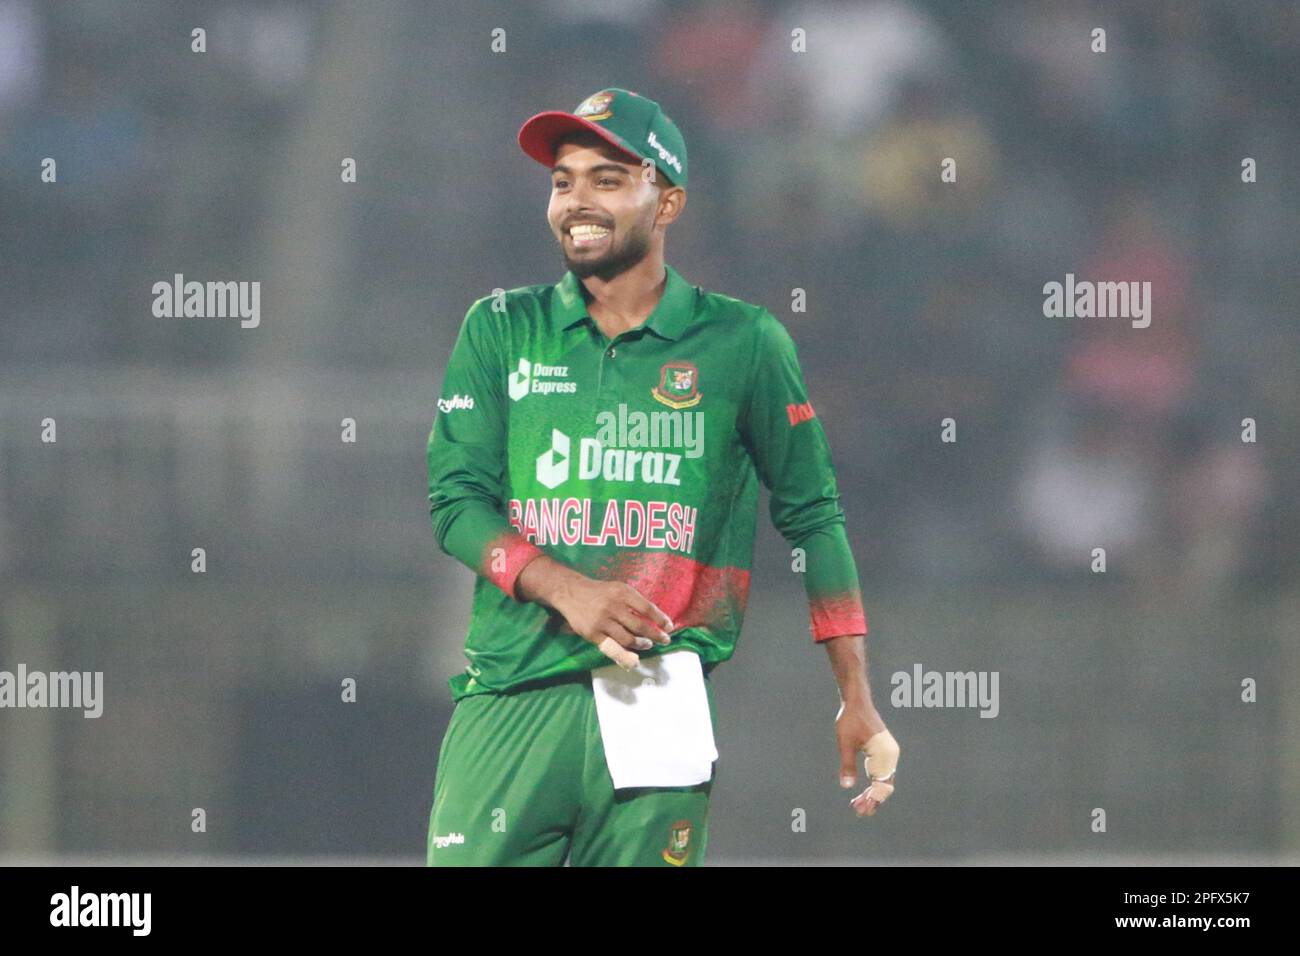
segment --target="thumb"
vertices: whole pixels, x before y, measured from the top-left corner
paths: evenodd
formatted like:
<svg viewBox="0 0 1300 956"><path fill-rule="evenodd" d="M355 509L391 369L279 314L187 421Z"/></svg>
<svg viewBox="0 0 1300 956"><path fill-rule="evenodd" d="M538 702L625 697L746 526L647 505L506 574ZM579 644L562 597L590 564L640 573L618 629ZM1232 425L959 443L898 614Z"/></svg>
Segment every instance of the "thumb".
<svg viewBox="0 0 1300 956"><path fill-rule="evenodd" d="M839 775L841 788L846 789L850 788L856 783L856 773L857 751L850 743L840 742L840 764Z"/></svg>

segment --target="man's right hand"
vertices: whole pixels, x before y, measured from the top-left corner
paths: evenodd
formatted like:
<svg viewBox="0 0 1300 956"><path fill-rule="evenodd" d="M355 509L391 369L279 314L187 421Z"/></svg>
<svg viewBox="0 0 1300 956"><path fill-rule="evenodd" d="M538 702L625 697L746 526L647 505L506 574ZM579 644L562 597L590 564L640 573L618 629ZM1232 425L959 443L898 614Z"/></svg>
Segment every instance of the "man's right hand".
<svg viewBox="0 0 1300 956"><path fill-rule="evenodd" d="M596 645L601 652L627 670L635 668L640 662L635 650L647 650L657 644L666 645L672 639L664 629L672 630L675 625L662 610L625 582L592 579L547 555L539 555L527 563L518 576L516 591L522 600L539 602L559 612L571 629L586 640Z"/></svg>
<svg viewBox="0 0 1300 956"><path fill-rule="evenodd" d="M656 644L667 645L671 639L666 629L672 629L675 625L662 610L625 582L585 579L567 581L556 596L555 606L575 633L596 645L601 652L627 670L634 669L640 662L635 650L648 650Z"/></svg>

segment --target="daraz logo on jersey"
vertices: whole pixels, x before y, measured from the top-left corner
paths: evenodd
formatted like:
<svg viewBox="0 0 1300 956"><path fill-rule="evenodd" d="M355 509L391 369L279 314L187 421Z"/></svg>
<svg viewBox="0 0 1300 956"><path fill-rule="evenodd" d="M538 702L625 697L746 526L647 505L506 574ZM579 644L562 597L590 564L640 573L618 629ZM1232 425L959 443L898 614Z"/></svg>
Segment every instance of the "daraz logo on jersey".
<svg viewBox="0 0 1300 956"><path fill-rule="evenodd" d="M569 374L568 366L550 365L531 363L521 356L517 371L510 373L508 380L508 393L511 400L517 401L530 394L575 393L578 383L566 380ZM547 381L543 379L560 379Z"/></svg>
<svg viewBox="0 0 1300 956"><path fill-rule="evenodd" d="M612 482L639 481L649 484L681 485L678 470L682 456L677 453L606 448L598 438L585 437L579 439L578 478L582 480L601 479ZM568 436L553 427L551 448L537 458L536 476L539 483L551 490L570 479L571 441Z"/></svg>
<svg viewBox="0 0 1300 956"><path fill-rule="evenodd" d="M600 479L611 482L640 481L649 484L681 485L678 469L683 455L670 451L643 451L638 449L667 447L683 449L685 458L698 458L703 455L704 431L703 412L651 412L629 411L625 403L620 403L618 413L607 411L596 416L599 426L596 437L581 437L578 444L578 479L583 480ZM572 444L569 436L553 427L550 448L536 459L536 476L539 483L552 490L570 478Z"/></svg>

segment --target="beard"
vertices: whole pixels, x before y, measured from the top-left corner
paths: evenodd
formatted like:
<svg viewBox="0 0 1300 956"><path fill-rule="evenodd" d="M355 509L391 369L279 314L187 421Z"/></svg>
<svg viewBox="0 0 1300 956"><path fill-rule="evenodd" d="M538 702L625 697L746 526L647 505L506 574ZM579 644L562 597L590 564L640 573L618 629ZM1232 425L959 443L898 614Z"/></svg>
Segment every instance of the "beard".
<svg viewBox="0 0 1300 956"><path fill-rule="evenodd" d="M581 279L593 276L608 281L640 263L648 254L651 243L651 230L639 224L628 231L621 241L611 242L609 249L600 257L585 257L576 260L570 257L561 239L561 248L566 267Z"/></svg>

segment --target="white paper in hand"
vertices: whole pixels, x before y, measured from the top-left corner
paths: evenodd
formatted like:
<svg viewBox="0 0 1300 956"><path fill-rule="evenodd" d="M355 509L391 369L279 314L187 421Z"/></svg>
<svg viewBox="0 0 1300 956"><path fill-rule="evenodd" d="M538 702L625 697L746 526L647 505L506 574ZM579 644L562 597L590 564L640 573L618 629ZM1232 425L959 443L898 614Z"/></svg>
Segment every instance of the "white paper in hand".
<svg viewBox="0 0 1300 956"><path fill-rule="evenodd" d="M592 684L604 749L614 788L691 786L710 780L717 755L701 663L697 654L685 649L642 658L637 668L627 672L616 663L592 670Z"/></svg>

